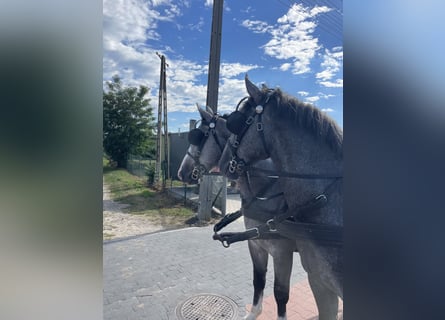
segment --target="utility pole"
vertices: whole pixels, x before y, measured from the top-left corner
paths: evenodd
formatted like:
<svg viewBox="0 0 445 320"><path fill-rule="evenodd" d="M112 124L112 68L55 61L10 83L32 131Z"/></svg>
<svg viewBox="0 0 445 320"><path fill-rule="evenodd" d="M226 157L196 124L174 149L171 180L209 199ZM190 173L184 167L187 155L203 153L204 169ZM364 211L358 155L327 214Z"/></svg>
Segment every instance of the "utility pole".
<svg viewBox="0 0 445 320"><path fill-rule="evenodd" d="M163 87L163 119L164 125L163 123L164 131L164 153L163 170L164 174L162 188L165 189L166 185L166 180L169 179L170 175L169 169L170 165L169 147L168 130L168 123L167 118L168 120L167 104L166 73L165 66L167 65L165 61L165 57L163 56L162 55L164 62Z"/></svg>
<svg viewBox="0 0 445 320"><path fill-rule="evenodd" d="M212 28L211 33L211 42L210 47L209 66L208 81L207 92L206 105L210 107L215 113L217 112L219 80L220 60L222 28L223 0L214 0L213 3Z"/></svg>
<svg viewBox="0 0 445 320"><path fill-rule="evenodd" d="M158 185L161 178L162 180L162 188L165 190L166 180L169 176L169 157L168 138L167 115L167 106L166 83L166 66L167 66L164 55L160 55L157 51L156 53L161 60L160 77L160 81L158 107L157 130L157 137L156 162L156 170L155 179ZM162 120L162 113L164 114L164 118ZM164 155L162 158L162 151L163 151ZM162 127L164 127L164 131L162 131ZM162 177L162 172L165 174Z"/></svg>
<svg viewBox="0 0 445 320"><path fill-rule="evenodd" d="M222 28L223 0L213 0L213 6L212 25L210 46L209 67L207 92L206 105L210 107L215 114L217 111L218 98L219 76ZM201 220L210 220L213 205L219 198L220 202L221 214L225 216L226 210L227 181L225 177L212 174L203 176L199 191L199 199L198 218Z"/></svg>

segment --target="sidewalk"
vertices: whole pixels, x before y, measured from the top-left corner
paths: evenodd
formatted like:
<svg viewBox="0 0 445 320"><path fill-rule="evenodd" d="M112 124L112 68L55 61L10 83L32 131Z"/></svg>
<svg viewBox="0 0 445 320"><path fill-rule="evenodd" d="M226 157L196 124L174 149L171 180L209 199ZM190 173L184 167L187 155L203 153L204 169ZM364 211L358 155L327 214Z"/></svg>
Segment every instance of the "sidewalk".
<svg viewBox="0 0 445 320"><path fill-rule="evenodd" d="M243 318L251 304L253 295L252 274L252 265L247 247L247 242L236 243L225 249L219 242L212 240L213 226L196 227L149 234L103 242L104 320L145 319L155 320L170 319L178 319L177 312L184 301L200 294L214 294L229 298L237 307L237 319ZM301 265L299 257L296 252L291 280L292 285L288 307L288 320L317 320L317 311L313 297L307 282L307 276ZM258 320L276 319L276 309L273 293L273 264L270 258L267 276L263 312ZM230 195L230 200L227 205L227 212L235 212L240 205L239 195ZM240 219L227 227L227 231L244 231L244 222Z"/></svg>

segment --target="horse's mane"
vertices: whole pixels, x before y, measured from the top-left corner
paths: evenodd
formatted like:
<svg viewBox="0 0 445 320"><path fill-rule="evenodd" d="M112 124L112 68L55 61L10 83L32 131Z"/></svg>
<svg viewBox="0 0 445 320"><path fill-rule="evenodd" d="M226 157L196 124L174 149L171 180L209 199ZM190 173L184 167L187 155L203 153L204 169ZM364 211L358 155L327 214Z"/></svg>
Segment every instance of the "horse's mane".
<svg viewBox="0 0 445 320"><path fill-rule="evenodd" d="M343 133L340 127L332 119L319 109L308 103L301 102L298 99L283 92L278 88L272 91L263 85L262 90L264 94L271 94L271 99L276 101L276 105L273 109L273 112L282 119L286 121L291 121L299 126L304 128L310 132L314 136L322 141L326 142L335 153L341 157L342 157L342 153Z"/></svg>

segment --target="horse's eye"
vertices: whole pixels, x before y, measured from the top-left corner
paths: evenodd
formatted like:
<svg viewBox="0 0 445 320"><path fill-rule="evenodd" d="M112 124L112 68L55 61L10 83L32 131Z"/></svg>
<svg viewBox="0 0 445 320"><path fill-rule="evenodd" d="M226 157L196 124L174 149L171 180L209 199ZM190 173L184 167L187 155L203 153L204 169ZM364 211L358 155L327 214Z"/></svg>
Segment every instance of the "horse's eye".
<svg viewBox="0 0 445 320"><path fill-rule="evenodd" d="M188 134L188 140L190 144L198 146L201 144L202 140L204 137L204 133L199 129L192 129Z"/></svg>
<svg viewBox="0 0 445 320"><path fill-rule="evenodd" d="M242 131L246 123L247 118L244 114L239 111L234 111L227 119L226 125L228 130L234 134L239 135Z"/></svg>

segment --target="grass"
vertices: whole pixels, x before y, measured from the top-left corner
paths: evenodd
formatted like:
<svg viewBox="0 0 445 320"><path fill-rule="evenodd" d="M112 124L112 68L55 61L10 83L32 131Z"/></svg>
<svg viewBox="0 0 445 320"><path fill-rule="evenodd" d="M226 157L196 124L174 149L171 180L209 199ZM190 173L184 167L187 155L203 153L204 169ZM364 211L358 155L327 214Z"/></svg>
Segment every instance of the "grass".
<svg viewBox="0 0 445 320"><path fill-rule="evenodd" d="M104 157L103 164L103 173L105 182L109 188L113 200L130 205L123 211L133 214L146 215L151 217L161 224L172 224L177 225L196 215L192 210L183 206L183 202L174 198L167 193L156 189L147 187L146 179L141 178L130 174L127 170L111 168L107 160Z"/></svg>

